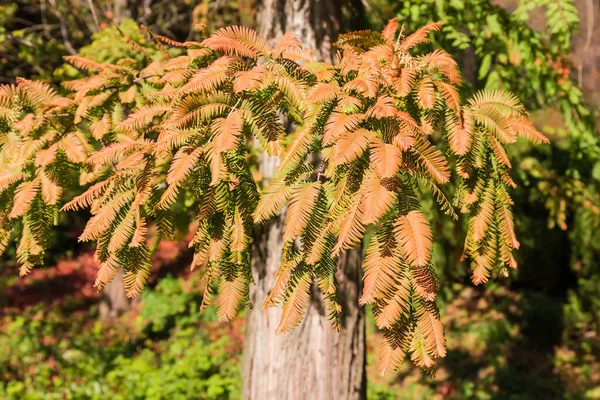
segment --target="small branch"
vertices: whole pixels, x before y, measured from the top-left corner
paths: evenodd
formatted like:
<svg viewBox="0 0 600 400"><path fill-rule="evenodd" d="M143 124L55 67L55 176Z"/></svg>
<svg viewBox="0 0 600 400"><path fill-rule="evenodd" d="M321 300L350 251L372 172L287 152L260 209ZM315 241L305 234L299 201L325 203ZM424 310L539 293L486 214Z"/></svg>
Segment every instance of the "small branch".
<svg viewBox="0 0 600 400"><path fill-rule="evenodd" d="M317 181L323 183L324 179L322 181L322 178L325 178L325 174L322 172L324 168L325 164L325 161L321 158L317 172Z"/></svg>
<svg viewBox="0 0 600 400"><path fill-rule="evenodd" d="M157 76L160 76L160 74L156 73L157 74L153 74L142 76L140 76L136 78L134 78L133 83L137 83L141 81L142 80Z"/></svg>
<svg viewBox="0 0 600 400"><path fill-rule="evenodd" d="M399 45L400 39L403 36L404 26L403 24L401 27L400 33L398 35L394 50L395 51L397 51Z"/></svg>
<svg viewBox="0 0 600 400"><path fill-rule="evenodd" d="M41 120L48 119L54 117L68 117L73 115L69 113L61 113L59 114L45 114L40 116L34 117L33 116L33 120Z"/></svg>
<svg viewBox="0 0 600 400"><path fill-rule="evenodd" d="M35 47L35 46L32 42L22 38L13 36L12 34L8 34L6 38L11 39L24 45L30 47Z"/></svg>
<svg viewBox="0 0 600 400"><path fill-rule="evenodd" d="M42 24L45 38L51 39L51 35L50 35L48 23L46 13L46 0L41 0L40 3L41 12Z"/></svg>
<svg viewBox="0 0 600 400"><path fill-rule="evenodd" d="M96 12L95 7L92 0L87 0L91 11L94 23L96 26L96 31L97 33L100 29L100 26L98 18Z"/></svg>
<svg viewBox="0 0 600 400"><path fill-rule="evenodd" d="M61 35L63 39L64 44L67 51L73 55L77 55L77 52L71 43L68 36L68 32L66 27L64 23L65 19L64 15L62 13L57 5L55 0L49 0L51 4L54 8L58 16L59 24Z"/></svg>
<svg viewBox="0 0 600 400"><path fill-rule="evenodd" d="M234 111L235 111L241 100L241 96L240 99L239 97L236 103L232 108L229 114L229 115Z"/></svg>

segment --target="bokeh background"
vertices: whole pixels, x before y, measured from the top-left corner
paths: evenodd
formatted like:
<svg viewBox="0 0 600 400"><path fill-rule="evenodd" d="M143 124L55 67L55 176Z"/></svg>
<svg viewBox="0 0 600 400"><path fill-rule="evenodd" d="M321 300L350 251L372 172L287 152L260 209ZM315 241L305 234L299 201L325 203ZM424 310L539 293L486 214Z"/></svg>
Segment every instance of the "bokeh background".
<svg viewBox="0 0 600 400"><path fill-rule="evenodd" d="M524 142L510 148L518 189L514 192L516 229L522 245L517 257L521 267L508 278L498 278L482 288L470 284L468 266L459 261L462 250L461 229L437 211L433 200L424 199L424 207L434 220L434 260L441 283L441 307L448 334L448 357L440 362L435 376L430 376L406 363L397 374L380 378L373 363L378 357L378 333L372 320L368 320L368 399L600 399L600 134L598 130L600 99L600 4L595 0L365 0L364 27L381 30L389 18L397 16L408 33L433 20L446 24L429 46L445 49L458 60L466 82L462 90L465 95L483 87L513 90L531 112L535 125L551 139L551 145L531 147ZM244 316L226 325L218 322L214 308L199 314L201 298L197 275L188 272L190 257L185 236L176 241L161 241L156 248L150 287L137 300L126 299L117 284L100 294L92 287L96 270L91 248L75 240L83 228L84 214L70 213L60 225L45 267L19 279L12 249L0 261L0 399L227 399L240 397ZM149 44L142 25L157 33L179 40L201 39L205 26L210 31L230 24L256 25L257 0L0 0L0 83L13 83L18 75L56 83L77 77L78 71L64 64L64 55L77 54L105 63L133 55L125 36L141 45Z"/></svg>

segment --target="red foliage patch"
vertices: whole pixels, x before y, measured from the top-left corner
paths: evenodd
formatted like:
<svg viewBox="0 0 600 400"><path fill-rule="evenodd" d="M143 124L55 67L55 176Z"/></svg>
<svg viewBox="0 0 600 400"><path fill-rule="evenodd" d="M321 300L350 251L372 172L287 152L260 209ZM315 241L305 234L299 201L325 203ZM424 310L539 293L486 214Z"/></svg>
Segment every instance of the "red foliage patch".
<svg viewBox="0 0 600 400"><path fill-rule="evenodd" d="M66 258L54 265L44 268L34 268L31 273L21 278L16 279L14 283L5 289L4 296L4 301L0 310L0 318L4 315L11 313L17 313L42 303L48 308L63 307L69 302L82 309L92 303L98 302L102 297L102 293L93 287L99 263L93 259L93 251L86 251L72 258ZM161 240L153 256L153 268L149 284L153 286L159 278L168 274L178 275L188 270L185 266L189 264L188 243L191 237L180 241L173 241ZM8 272L15 272L10 268Z"/></svg>
<svg viewBox="0 0 600 400"><path fill-rule="evenodd" d="M1 313L17 312L41 303L51 307L63 305L67 301L73 301L79 303L99 300L101 296L93 286L98 264L93 259L93 253L85 252L72 259L61 260L56 265L46 268L34 268L31 273L24 277L20 278L12 285L5 290L6 304Z"/></svg>

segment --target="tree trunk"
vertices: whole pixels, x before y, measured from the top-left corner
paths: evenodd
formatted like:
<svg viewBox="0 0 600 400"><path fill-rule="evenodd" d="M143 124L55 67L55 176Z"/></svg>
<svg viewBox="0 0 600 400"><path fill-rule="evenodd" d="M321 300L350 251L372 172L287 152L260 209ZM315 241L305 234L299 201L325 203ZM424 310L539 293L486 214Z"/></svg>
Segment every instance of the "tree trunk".
<svg viewBox="0 0 600 400"><path fill-rule="evenodd" d="M112 319L131 309L132 305L132 300L127 297L124 285L123 278L124 273L123 273L122 269L118 269L112 281L107 284L102 293L102 298L99 305L99 312L101 319Z"/></svg>
<svg viewBox="0 0 600 400"><path fill-rule="evenodd" d="M341 319L341 332L335 332L328 321L322 297L318 289L313 284L312 298L303 321L297 328L286 334L276 335L275 331L281 315L281 308L271 308L261 312L260 307L274 284L276 273L280 264L284 219L281 215L256 231L252 263L256 285L251 288L251 300L255 308L247 317L243 372L243 394L245 399L258 400L297 400L364 399L366 395L364 309L357 304L360 295L362 250L358 248L342 255L338 264L339 299L343 309ZM335 52L332 43L340 32L357 29L357 22L360 18L360 0L263 0L257 21L259 33L274 42L288 31L294 32L305 47L314 49L323 60L334 62ZM266 181L272 177L278 162L277 158L263 155L258 163Z"/></svg>
<svg viewBox="0 0 600 400"><path fill-rule="evenodd" d="M258 31L261 35L274 43L287 32L294 32L304 47L313 49L323 61L334 62L336 53L333 44L340 33L356 30L363 28L364 11L360 0L262 0L258 14Z"/></svg>

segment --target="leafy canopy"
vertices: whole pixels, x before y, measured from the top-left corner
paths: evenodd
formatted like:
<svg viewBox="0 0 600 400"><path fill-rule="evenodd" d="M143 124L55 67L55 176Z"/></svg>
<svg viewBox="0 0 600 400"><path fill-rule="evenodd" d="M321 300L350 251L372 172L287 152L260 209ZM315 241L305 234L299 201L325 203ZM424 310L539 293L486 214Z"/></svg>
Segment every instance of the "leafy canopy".
<svg viewBox="0 0 600 400"><path fill-rule="evenodd" d="M368 230L373 233L364 262L364 288L360 303L372 303L377 323L386 335L381 356L381 373L394 370L407 354L420 367L432 368L435 358L446 355L444 330L435 301L439 283L430 263L433 239L429 222L420 210L419 193L430 192L445 212L456 219L455 207L469 216L464 256L470 258L474 284L485 283L494 271L504 274L517 265L511 253L520 246L514 234L509 188L515 186L509 174L511 163L503 147L521 137L538 144L548 140L533 127L517 97L503 91L481 91L464 103L458 93L461 77L453 57L440 50L421 55L417 50L441 24L432 23L406 36L394 18L382 32L359 31L340 36L338 65L319 62L289 33L273 48L248 27L226 27L201 42L179 42L149 34L163 58L154 62L139 44L127 38L140 57L122 59L111 65L70 55L67 60L88 76L63 83L68 93L63 97L47 84L20 79L17 85L0 87L0 243L3 251L14 236L22 275L42 262L60 211L88 209L92 215L78 240L95 242L99 268L96 286L102 289L122 267L128 296L141 293L150 273L149 230L156 228L161 238L174 235L176 213L194 215L196 232L189 246L195 250L191 268L201 268L206 286L205 305L210 299L211 283L219 282L219 319L229 321L248 300L248 287L251 282L250 251L252 227L286 209L283 254L278 279L264 306L284 305L278 332L290 330L302 321L314 282L324 294L332 324L339 329L340 306L337 301L336 268L339 254L363 241ZM252 172L249 154L256 140L269 154L282 158L276 175L261 192ZM451 178L455 170L458 189L451 202L440 188ZM287 136L279 116L284 115L298 125L294 133Z"/></svg>

